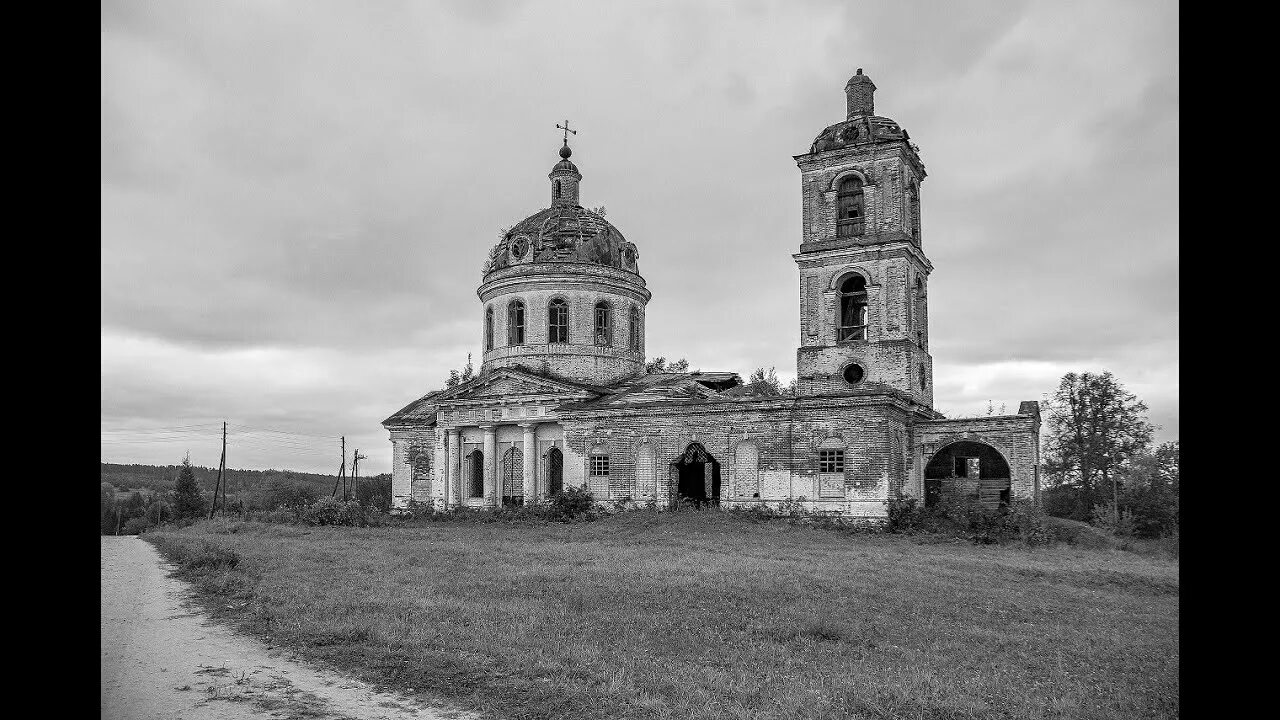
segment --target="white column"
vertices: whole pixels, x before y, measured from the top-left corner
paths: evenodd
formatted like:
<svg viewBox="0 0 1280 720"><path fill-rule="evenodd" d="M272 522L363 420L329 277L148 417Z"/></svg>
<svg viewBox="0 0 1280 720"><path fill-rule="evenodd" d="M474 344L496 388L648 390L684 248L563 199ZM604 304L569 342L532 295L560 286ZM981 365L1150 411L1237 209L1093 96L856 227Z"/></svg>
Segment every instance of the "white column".
<svg viewBox="0 0 1280 720"><path fill-rule="evenodd" d="M449 478L452 456L450 452L448 431L441 429L440 434L440 464L435 469L436 477L442 488L442 500L444 507L448 507L450 492L450 485ZM434 508L434 495L431 501Z"/></svg>
<svg viewBox="0 0 1280 720"><path fill-rule="evenodd" d="M523 490L524 504L529 505L537 502L540 496L538 492L536 474L536 442L535 442L537 423L527 423L519 425L523 428Z"/></svg>
<svg viewBox="0 0 1280 720"><path fill-rule="evenodd" d="M497 455L496 430L495 425L483 425L484 482L485 503L490 506L501 506L501 489L497 470L499 466Z"/></svg>
<svg viewBox="0 0 1280 720"><path fill-rule="evenodd" d="M449 508L459 507L461 503L461 469L462 465L460 432L460 428L448 430L449 456L449 481L448 490L450 497L448 503Z"/></svg>

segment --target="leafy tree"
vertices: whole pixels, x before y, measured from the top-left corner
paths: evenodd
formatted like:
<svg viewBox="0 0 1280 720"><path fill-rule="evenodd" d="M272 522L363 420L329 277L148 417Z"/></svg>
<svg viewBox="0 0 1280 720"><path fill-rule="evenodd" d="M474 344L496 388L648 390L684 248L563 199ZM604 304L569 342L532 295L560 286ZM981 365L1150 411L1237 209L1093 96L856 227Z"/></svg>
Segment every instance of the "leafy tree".
<svg viewBox="0 0 1280 720"><path fill-rule="evenodd" d="M1046 470L1061 483L1073 486L1079 490L1078 506L1086 512L1099 500L1111 494L1113 522L1118 523L1118 474L1134 456L1149 446L1154 428L1146 419L1147 406L1122 386L1109 371L1098 374L1086 372L1065 374L1049 404L1046 443Z"/></svg>
<svg viewBox="0 0 1280 720"><path fill-rule="evenodd" d="M451 369L445 384L445 388L451 388L456 386L461 382L459 370L455 369Z"/></svg>
<svg viewBox="0 0 1280 720"><path fill-rule="evenodd" d="M766 373L765 368L758 368L750 375L746 385L754 395L779 396L786 393L776 375L776 367L770 367Z"/></svg>
<svg viewBox="0 0 1280 720"><path fill-rule="evenodd" d="M184 459L175 483L173 505L173 510L176 517L182 519L199 517L203 514L205 506L205 499L202 493L187 455Z"/></svg>
<svg viewBox="0 0 1280 720"><path fill-rule="evenodd" d="M682 358L672 362L668 365L665 357L657 357L646 362L646 373L677 373L688 372L689 363L687 359Z"/></svg>

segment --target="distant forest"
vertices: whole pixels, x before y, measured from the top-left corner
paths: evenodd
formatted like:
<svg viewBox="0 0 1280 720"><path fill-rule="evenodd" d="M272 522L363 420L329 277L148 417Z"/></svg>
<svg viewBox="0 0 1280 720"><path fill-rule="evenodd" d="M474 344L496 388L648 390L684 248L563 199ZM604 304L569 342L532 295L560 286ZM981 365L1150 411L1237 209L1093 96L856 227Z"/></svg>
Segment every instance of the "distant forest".
<svg viewBox="0 0 1280 720"><path fill-rule="evenodd" d="M291 485L302 484L313 488L319 496L328 496L339 478L335 475L326 475L285 470L252 470L230 469L224 473L228 495L261 491L275 484L287 483ZM150 465L101 463L101 483L109 483L119 491L132 490L149 490L155 492L165 492L173 489L181 465L154 466ZM212 493L216 483L218 469L200 466L191 466L202 490ZM364 479L390 478L389 473L378 476L370 476Z"/></svg>

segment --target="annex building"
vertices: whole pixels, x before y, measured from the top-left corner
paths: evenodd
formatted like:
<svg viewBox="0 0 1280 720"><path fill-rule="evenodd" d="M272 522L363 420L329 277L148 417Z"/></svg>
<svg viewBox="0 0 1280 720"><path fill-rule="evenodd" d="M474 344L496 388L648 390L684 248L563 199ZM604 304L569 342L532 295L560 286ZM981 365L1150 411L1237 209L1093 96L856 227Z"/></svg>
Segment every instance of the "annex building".
<svg viewBox="0 0 1280 720"><path fill-rule="evenodd" d="M398 508L412 499L445 508L535 503L569 486L586 487L599 500L670 506L682 498L724 506L794 502L808 509L869 518L884 517L889 498L911 495L932 503L947 493L975 495L989 505L1038 494L1039 403L1022 402L1016 415L947 419L934 410L928 317L930 263L921 238L920 205L925 168L908 133L893 120L874 114L874 84L860 69L846 84L847 117L819 132L808 152L794 157L800 171L803 226L794 260L799 270L800 334L795 395L757 395L733 372L645 373L645 310L651 296L638 266L639 249L605 218L580 206L582 177L565 142L549 175L550 205L515 224L491 250L478 290L484 359L475 379L416 399L383 421L393 445L393 497Z"/></svg>

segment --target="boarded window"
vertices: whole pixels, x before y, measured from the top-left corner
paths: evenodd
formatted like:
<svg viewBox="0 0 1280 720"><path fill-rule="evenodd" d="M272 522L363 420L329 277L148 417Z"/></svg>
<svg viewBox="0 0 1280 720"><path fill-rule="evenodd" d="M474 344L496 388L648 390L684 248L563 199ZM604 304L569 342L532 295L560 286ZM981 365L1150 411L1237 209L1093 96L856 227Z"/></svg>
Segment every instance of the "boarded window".
<svg viewBox="0 0 1280 720"><path fill-rule="evenodd" d="M522 345L525 341L525 307L523 302L519 300L515 300L508 304L508 345Z"/></svg>
<svg viewBox="0 0 1280 720"><path fill-rule="evenodd" d="M866 280L862 275L855 273L842 282L840 288L838 341L866 340L867 336L867 299Z"/></svg>
<svg viewBox="0 0 1280 720"><path fill-rule="evenodd" d="M735 494L742 497L760 498L758 465L759 455L758 447L752 442L741 442L735 447L734 464L734 472Z"/></svg>
<svg viewBox="0 0 1280 720"><path fill-rule="evenodd" d="M595 305L595 345L602 346L612 346L612 326L611 307L607 302L601 301Z"/></svg>
<svg viewBox="0 0 1280 720"><path fill-rule="evenodd" d="M864 204L863 187L861 179L854 177L844 179L839 185L837 197L837 237L849 237L862 235L864 231Z"/></svg>
<svg viewBox="0 0 1280 720"><path fill-rule="evenodd" d="M568 307L564 300L556 299L549 304L548 313L548 343L568 343Z"/></svg>
<svg viewBox="0 0 1280 720"><path fill-rule="evenodd" d="M656 452L652 444L644 442L638 450L636 456L636 466L637 498L651 498L655 496L656 490Z"/></svg>

